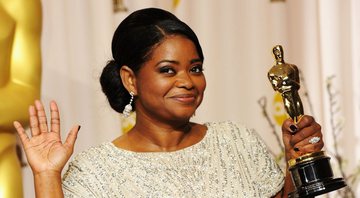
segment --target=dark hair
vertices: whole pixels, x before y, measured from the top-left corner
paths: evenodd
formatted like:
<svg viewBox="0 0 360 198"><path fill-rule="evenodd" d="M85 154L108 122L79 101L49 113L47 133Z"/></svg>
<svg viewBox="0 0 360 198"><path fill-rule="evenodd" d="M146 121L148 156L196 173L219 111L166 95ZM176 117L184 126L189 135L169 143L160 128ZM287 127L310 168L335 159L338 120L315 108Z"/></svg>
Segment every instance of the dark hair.
<svg viewBox="0 0 360 198"><path fill-rule="evenodd" d="M171 13L167 11L155 8L149 8L136 11L131 14L120 23L114 34L112 42L112 52L113 60L109 61L103 70L100 79L101 86L112 108L121 114L125 106L130 100L130 95L123 85L121 79L119 72L121 67L125 65L131 68L136 75L143 64L151 57L153 49L164 40L167 35L182 35L191 40L194 44L201 60L204 59L202 50L200 44L196 35L191 28Z"/></svg>

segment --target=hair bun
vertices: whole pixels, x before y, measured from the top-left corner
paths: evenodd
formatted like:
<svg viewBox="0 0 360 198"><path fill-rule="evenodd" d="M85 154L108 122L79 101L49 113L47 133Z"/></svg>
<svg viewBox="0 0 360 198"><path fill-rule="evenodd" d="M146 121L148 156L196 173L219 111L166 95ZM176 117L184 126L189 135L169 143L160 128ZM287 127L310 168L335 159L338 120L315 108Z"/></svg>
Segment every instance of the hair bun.
<svg viewBox="0 0 360 198"><path fill-rule="evenodd" d="M111 107L116 111L120 113L122 113L123 110L126 104L126 101L130 99L126 89L125 88L122 83L122 81L120 75L120 69L121 67L117 64L115 60L110 60L104 68L100 77L100 82L102 89L102 90L107 97Z"/></svg>

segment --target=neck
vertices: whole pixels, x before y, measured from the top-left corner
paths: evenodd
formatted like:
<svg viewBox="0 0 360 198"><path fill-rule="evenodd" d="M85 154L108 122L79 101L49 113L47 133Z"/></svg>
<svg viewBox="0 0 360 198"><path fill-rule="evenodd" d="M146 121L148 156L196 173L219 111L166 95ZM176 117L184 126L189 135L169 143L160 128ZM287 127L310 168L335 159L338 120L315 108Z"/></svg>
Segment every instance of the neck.
<svg viewBox="0 0 360 198"><path fill-rule="evenodd" d="M276 64L285 64L285 63L283 59L277 59L276 62Z"/></svg>
<svg viewBox="0 0 360 198"><path fill-rule="evenodd" d="M150 150L161 151L172 151L180 149L185 141L187 136L189 135L192 128L192 124L188 121L181 122L176 124L159 122L154 122L154 120L145 119L140 117L137 117L136 125L134 127L129 133L129 136L132 136L132 139L139 145L141 145Z"/></svg>

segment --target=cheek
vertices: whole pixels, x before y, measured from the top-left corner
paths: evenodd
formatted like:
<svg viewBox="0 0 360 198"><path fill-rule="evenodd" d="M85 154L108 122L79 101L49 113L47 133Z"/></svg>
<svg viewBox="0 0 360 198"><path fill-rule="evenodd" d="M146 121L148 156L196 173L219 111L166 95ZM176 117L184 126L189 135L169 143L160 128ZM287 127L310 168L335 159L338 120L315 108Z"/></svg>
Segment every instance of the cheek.
<svg viewBox="0 0 360 198"><path fill-rule="evenodd" d="M205 91L206 87L206 81L205 77L203 77L199 79L197 83L198 90L201 94L202 93Z"/></svg>
<svg viewBox="0 0 360 198"><path fill-rule="evenodd" d="M171 88L171 82L170 82L167 80L156 78L151 79L146 81L139 82L139 89L140 93L156 98L157 97L161 97L165 95Z"/></svg>
<svg viewBox="0 0 360 198"><path fill-rule="evenodd" d="M197 87L199 94L200 97L198 99L198 103L197 107L198 106L202 103L204 96L204 92L206 88L206 82L205 78L202 78L199 82Z"/></svg>

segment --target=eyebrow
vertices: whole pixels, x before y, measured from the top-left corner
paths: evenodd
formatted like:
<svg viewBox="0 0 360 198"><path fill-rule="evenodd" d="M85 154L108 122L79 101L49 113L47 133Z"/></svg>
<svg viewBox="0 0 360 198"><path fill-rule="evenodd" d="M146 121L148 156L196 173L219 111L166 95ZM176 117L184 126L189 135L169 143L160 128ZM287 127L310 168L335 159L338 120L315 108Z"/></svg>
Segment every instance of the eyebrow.
<svg viewBox="0 0 360 198"><path fill-rule="evenodd" d="M200 62L204 62L199 58L195 59L193 59L189 62L192 64L193 63Z"/></svg>
<svg viewBox="0 0 360 198"><path fill-rule="evenodd" d="M172 60L168 60L167 59L159 61L156 65L158 65L164 62L176 64L179 64L179 61ZM190 65L191 64L198 62L202 62L203 61L199 58L195 58L197 59L193 59L190 61Z"/></svg>

